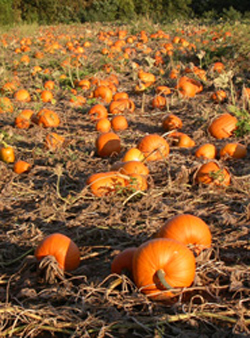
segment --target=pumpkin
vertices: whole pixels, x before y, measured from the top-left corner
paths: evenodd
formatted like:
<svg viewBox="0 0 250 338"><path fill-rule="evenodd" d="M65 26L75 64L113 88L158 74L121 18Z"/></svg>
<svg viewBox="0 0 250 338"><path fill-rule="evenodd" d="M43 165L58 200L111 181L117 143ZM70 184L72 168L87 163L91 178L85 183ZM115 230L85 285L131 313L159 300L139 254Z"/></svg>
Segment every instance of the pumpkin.
<svg viewBox="0 0 250 338"><path fill-rule="evenodd" d="M45 138L45 147L50 150L55 150L61 148L64 142L65 142L65 138L62 136L54 132L50 132L52 133L47 134Z"/></svg>
<svg viewBox="0 0 250 338"><path fill-rule="evenodd" d="M145 176L145 175L140 174L136 173L131 173L129 174L129 178L125 183L127 188L128 188L133 191L145 191L148 189L148 185L147 180Z"/></svg>
<svg viewBox="0 0 250 338"><path fill-rule="evenodd" d="M80 253L79 249L75 243L68 237L62 234L58 233L54 233L46 237L37 247L35 251L35 256L38 261L41 261L44 257L49 256L53 256L57 261L59 266L62 270L69 271L75 270L79 266L80 262Z"/></svg>
<svg viewBox="0 0 250 338"><path fill-rule="evenodd" d="M128 123L126 117L122 115L116 115L112 118L111 123L112 129L115 131L122 131L127 129L128 127Z"/></svg>
<svg viewBox="0 0 250 338"><path fill-rule="evenodd" d="M51 102L53 99L53 95L51 91L49 90L43 90L41 93L41 100L46 103L49 102Z"/></svg>
<svg viewBox="0 0 250 338"><path fill-rule="evenodd" d="M58 114L55 112L46 108L42 108L37 114L36 117L35 121L36 120L38 125L46 128L53 127L58 127L60 123L60 120Z"/></svg>
<svg viewBox="0 0 250 338"><path fill-rule="evenodd" d="M109 157L115 154L119 154L121 150L121 142L120 137L116 134L112 132L107 132L109 133L104 133L99 135L96 140L96 142L97 154L101 157Z"/></svg>
<svg viewBox="0 0 250 338"><path fill-rule="evenodd" d="M223 90L218 90L211 95L211 100L215 102L216 103L221 103L225 101L227 97L226 92Z"/></svg>
<svg viewBox="0 0 250 338"><path fill-rule="evenodd" d="M196 146L194 140L187 135L187 134L179 132L174 132L168 135L168 136L173 139L176 146L181 147L188 148Z"/></svg>
<svg viewBox="0 0 250 338"><path fill-rule="evenodd" d="M158 86L156 89L156 93L160 95L167 95L171 94L171 89L167 86L161 85L163 86Z"/></svg>
<svg viewBox="0 0 250 338"><path fill-rule="evenodd" d="M86 183L90 188L90 190L93 194L94 195L98 197L108 196L113 194L117 192L120 188L125 188L125 178L119 172L113 171L109 171L111 172L105 172L93 174L87 179Z"/></svg>
<svg viewBox="0 0 250 338"><path fill-rule="evenodd" d="M179 79L179 80L176 87L179 91L184 97L194 97L195 95L203 90L203 88L202 84L198 81L194 79L190 78L186 76L184 76Z"/></svg>
<svg viewBox="0 0 250 338"><path fill-rule="evenodd" d="M91 121L96 121L102 118L107 118L108 116L108 112L105 106L101 104L96 104L88 111L88 115L90 116Z"/></svg>
<svg viewBox="0 0 250 338"><path fill-rule="evenodd" d="M28 91L24 89L21 89L16 92L15 92L14 96L15 100L22 102L30 102L31 100L31 99L30 95Z"/></svg>
<svg viewBox="0 0 250 338"><path fill-rule="evenodd" d="M188 246L197 254L198 254L203 250L211 247L211 243L212 239L210 230L207 224L200 218L193 215L187 214L182 214L173 217L165 223L157 233L155 237L162 238L170 238L178 241Z"/></svg>
<svg viewBox="0 0 250 338"><path fill-rule="evenodd" d="M28 129L30 125L32 116L33 116L34 112L35 111L28 109L24 109L26 110L21 111L15 119L15 126L20 129Z"/></svg>
<svg viewBox="0 0 250 338"><path fill-rule="evenodd" d="M101 132L104 133L109 132L111 128L111 122L107 119L109 118L102 118L98 120L97 120L95 128L96 130Z"/></svg>
<svg viewBox="0 0 250 338"><path fill-rule="evenodd" d="M147 176L148 174L149 176L149 170L147 166L142 162L138 161L128 161L126 162L121 162L121 164L119 170L122 174L127 175L134 174L134 173Z"/></svg>
<svg viewBox="0 0 250 338"><path fill-rule="evenodd" d="M137 148L132 148L128 150L125 154L122 160L122 162L133 161L142 161L144 160L144 156L142 152Z"/></svg>
<svg viewBox="0 0 250 338"><path fill-rule="evenodd" d="M44 88L47 90L53 90L55 85L55 82L51 80L49 80L44 83Z"/></svg>
<svg viewBox="0 0 250 338"><path fill-rule="evenodd" d="M102 85L99 86L95 89L93 94L95 98L100 98L104 103L109 104L112 100L112 98L113 94L111 89L109 89L109 87Z"/></svg>
<svg viewBox="0 0 250 338"><path fill-rule="evenodd" d="M2 140L2 142L4 146L0 148L0 158L3 162L8 163L13 163L15 160L15 155L14 148L10 146L9 146L4 142Z"/></svg>
<svg viewBox="0 0 250 338"><path fill-rule="evenodd" d="M157 238L145 242L138 248L134 254L133 261L133 275L134 281L139 290L149 296L155 299L169 299L175 295L173 291L169 291L170 289L188 287L193 283L195 275L195 258L192 252L183 244L175 240L163 238Z"/></svg>
<svg viewBox="0 0 250 338"><path fill-rule="evenodd" d="M229 138L237 128L237 122L238 122L237 118L228 113L225 113L215 118L210 124L208 128L208 132L214 137L217 139Z"/></svg>
<svg viewBox="0 0 250 338"><path fill-rule="evenodd" d="M115 94L114 93L113 100L116 101L120 99L129 99L129 97L128 93L124 92L119 92Z"/></svg>
<svg viewBox="0 0 250 338"><path fill-rule="evenodd" d="M164 138L157 134L151 134L144 136L140 141L137 147L144 155L145 156L147 161L155 161L165 159L168 155L170 150L169 149L169 145L167 141Z"/></svg>
<svg viewBox="0 0 250 338"><path fill-rule="evenodd" d="M230 174L228 170L224 168L220 168L220 167L216 162L212 161L209 162L204 164L203 164L198 170L196 174L195 181L198 183L209 184L213 184L217 186L228 186L230 183L231 179Z"/></svg>
<svg viewBox="0 0 250 338"><path fill-rule="evenodd" d="M169 131L176 129L181 129L183 125L182 120L177 116L173 114L171 114L163 118L162 125L164 130Z"/></svg>
<svg viewBox="0 0 250 338"><path fill-rule="evenodd" d="M109 108L109 112L112 114L118 115L120 114L133 113L135 109L135 105L133 101L131 99L127 98L122 98L111 102Z"/></svg>
<svg viewBox="0 0 250 338"><path fill-rule="evenodd" d="M215 62L212 67L212 71L215 72L219 73L219 74L223 72L225 68L224 64L221 62Z"/></svg>
<svg viewBox="0 0 250 338"><path fill-rule="evenodd" d="M149 85L153 84L156 80L155 75L151 73L147 72L142 71L144 70L139 70L138 75L138 77L140 80L148 85Z"/></svg>
<svg viewBox="0 0 250 338"><path fill-rule="evenodd" d="M231 157L236 159L240 159L246 157L247 153L247 149L246 146L239 143L229 143L220 149L220 157L226 158L230 158Z"/></svg>
<svg viewBox="0 0 250 338"><path fill-rule="evenodd" d="M14 110L14 108L11 101L8 97L0 97L0 113L9 113L7 112L12 113Z"/></svg>
<svg viewBox="0 0 250 338"><path fill-rule="evenodd" d="M86 101L86 98L81 95L78 95L71 97L72 98L68 101L70 102L70 106L77 109L78 108L80 108L85 105Z"/></svg>
<svg viewBox="0 0 250 338"><path fill-rule="evenodd" d="M18 174L20 174L30 171L31 167L31 166L28 162L20 160L19 160L17 161L16 161L13 167L13 171Z"/></svg>
<svg viewBox="0 0 250 338"><path fill-rule="evenodd" d="M198 158L209 159L213 159L215 158L217 154L217 150L214 144L207 143L202 145L195 151L195 156Z"/></svg>
<svg viewBox="0 0 250 338"><path fill-rule="evenodd" d="M152 102L152 106L153 108L157 108L161 110L167 109L166 108L166 104L167 102L165 97L160 95L157 95L157 96L153 98Z"/></svg>
<svg viewBox="0 0 250 338"><path fill-rule="evenodd" d="M122 274L127 274L131 277L133 276L132 271L133 262L133 258L134 254L137 249L136 247L129 247L119 253L113 260L111 266L111 272L114 273L121 275Z"/></svg>

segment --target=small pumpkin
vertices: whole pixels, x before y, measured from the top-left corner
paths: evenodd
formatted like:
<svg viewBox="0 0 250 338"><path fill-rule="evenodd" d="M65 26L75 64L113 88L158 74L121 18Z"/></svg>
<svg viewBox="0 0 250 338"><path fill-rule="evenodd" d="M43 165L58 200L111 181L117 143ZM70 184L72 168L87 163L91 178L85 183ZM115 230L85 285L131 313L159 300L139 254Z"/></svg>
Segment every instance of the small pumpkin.
<svg viewBox="0 0 250 338"><path fill-rule="evenodd" d="M215 118L210 124L208 128L208 132L214 137L217 139L229 138L237 128L237 122L238 122L237 118L228 113L225 113Z"/></svg>
<svg viewBox="0 0 250 338"><path fill-rule="evenodd" d="M178 241L188 246L193 251L198 254L203 250L211 247L212 238L210 230L207 224L200 218L193 215L187 214L182 214L173 217L165 223L157 233L156 236L158 238L170 238Z"/></svg>
<svg viewBox="0 0 250 338"><path fill-rule="evenodd" d="M214 92L211 96L211 100L215 102L216 103L221 103L225 101L227 97L227 95L225 91L223 90L218 90Z"/></svg>
<svg viewBox="0 0 250 338"><path fill-rule="evenodd" d="M52 133L47 134L45 138L45 146L47 149L55 151L55 150L60 148L62 147L64 142L65 142L65 138L62 136L54 132L50 132Z"/></svg>
<svg viewBox="0 0 250 338"><path fill-rule="evenodd" d="M99 118L101 119L97 120L95 128L98 131L104 133L109 132L111 129L111 123L108 118Z"/></svg>
<svg viewBox="0 0 250 338"><path fill-rule="evenodd" d="M11 113L15 110L14 109L13 105L11 101L8 97L0 97L0 113Z"/></svg>
<svg viewBox="0 0 250 338"><path fill-rule="evenodd" d="M121 142L120 137L116 134L112 132L107 132L109 133L104 133L99 135L96 140L96 142L97 154L101 157L110 157L110 156L119 154L121 150Z"/></svg>
<svg viewBox="0 0 250 338"><path fill-rule="evenodd" d="M93 94L95 98L98 98L105 102L103 103L109 104L112 100L113 95L112 91L109 87L102 85L99 86L95 89Z"/></svg>
<svg viewBox="0 0 250 338"><path fill-rule="evenodd" d="M3 145L4 146L0 148L0 158L3 162L8 163L13 163L15 160L15 153L14 148L8 145L4 142L2 140Z"/></svg>
<svg viewBox="0 0 250 338"><path fill-rule="evenodd" d="M125 154L122 160L122 162L133 161L143 161L145 157L144 156L142 152L137 148L130 148Z"/></svg>
<svg viewBox="0 0 250 338"><path fill-rule="evenodd" d="M128 274L131 278L133 275L132 271L133 263L133 258L134 254L137 249L136 247L129 247L119 253L113 260L111 266L111 272L114 273L121 275L122 274Z"/></svg>
<svg viewBox="0 0 250 338"><path fill-rule="evenodd" d="M26 89L21 89L17 91L16 91L14 95L15 100L19 101L20 102L29 102L31 101L31 97L29 93Z"/></svg>
<svg viewBox="0 0 250 338"><path fill-rule="evenodd" d="M177 116L173 114L171 114L163 118L162 123L163 129L167 131L169 131L177 129L181 129L183 125L182 120Z"/></svg>
<svg viewBox="0 0 250 338"><path fill-rule="evenodd" d="M178 132L174 132L168 135L168 136L174 140L174 143L177 147L190 148L195 146L195 141L186 134L184 133Z"/></svg>
<svg viewBox="0 0 250 338"><path fill-rule="evenodd" d="M15 119L15 126L20 129L27 129L29 128L31 123L31 119L34 113L34 111L29 109L24 109L26 110L21 111Z"/></svg>
<svg viewBox="0 0 250 338"><path fill-rule="evenodd" d="M90 190L93 194L94 195L98 197L108 196L114 194L121 188L125 188L126 185L124 176L122 175L118 172L114 171L109 171L111 172L105 172L93 174L88 178L86 182L87 186L89 186Z"/></svg>
<svg viewBox="0 0 250 338"><path fill-rule="evenodd" d="M115 115L128 114L133 113L135 109L135 105L133 101L131 99L127 98L121 98L119 99L114 101L114 100L110 103L109 110L110 113Z"/></svg>
<svg viewBox="0 0 250 338"><path fill-rule="evenodd" d="M182 76L179 80L176 87L179 91L184 97L194 97L195 95L203 90L203 87L201 83L197 80L190 78L186 76Z"/></svg>
<svg viewBox="0 0 250 338"><path fill-rule="evenodd" d="M235 143L229 143L222 147L220 151L220 157L223 158L230 158L240 159L246 157L247 153L247 148L246 146L239 143L233 142Z"/></svg>
<svg viewBox="0 0 250 338"><path fill-rule="evenodd" d="M126 180L126 187L133 191L145 191L148 189L148 185L146 176L141 174L135 173L131 173L129 174L129 178L130 179Z"/></svg>
<svg viewBox="0 0 250 338"><path fill-rule="evenodd" d="M127 129L128 127L128 122L125 116L121 115L115 115L111 120L111 125L113 130L116 131L122 131Z"/></svg>
<svg viewBox="0 0 250 338"><path fill-rule="evenodd" d="M13 171L18 174L20 174L25 173L30 171L31 167L30 163L29 163L25 161L20 160L16 161L13 167Z"/></svg>
<svg viewBox="0 0 250 338"><path fill-rule="evenodd" d="M157 96L153 98L152 102L152 106L153 108L157 108L161 110L162 110L166 109L166 105L167 101L165 97L161 95L157 95Z"/></svg>
<svg viewBox="0 0 250 338"><path fill-rule="evenodd" d="M96 121L102 118L107 118L108 116L108 112L105 106L101 104L96 104L88 111L88 115L90 116L91 121Z"/></svg>
<svg viewBox="0 0 250 338"><path fill-rule="evenodd" d="M212 159L216 158L217 153L217 149L216 149L215 145L214 145L210 143L208 143L201 145L195 152L195 156L198 158L208 159Z"/></svg>
<svg viewBox="0 0 250 338"><path fill-rule="evenodd" d="M42 91L41 94L41 99L44 103L51 102L52 102L53 98L53 93L49 90L46 89Z"/></svg>
<svg viewBox="0 0 250 338"><path fill-rule="evenodd" d="M49 256L53 256L57 261L59 266L62 270L69 271L75 270L79 266L80 262L80 252L78 246L68 237L62 234L58 233L54 233L46 237L38 246L35 251L35 256L38 261L41 261L44 257Z"/></svg>
<svg viewBox="0 0 250 338"><path fill-rule="evenodd" d="M133 261L133 275L134 281L138 289L150 297L157 300L168 299L175 296L174 291L169 291L170 289L188 287L193 283L195 275L195 258L192 252L183 244L175 240L163 238L157 238L145 242L138 248L134 254Z"/></svg>
<svg viewBox="0 0 250 338"><path fill-rule="evenodd" d="M198 183L209 184L213 184L217 186L226 186L230 185L231 179L230 174L228 170L224 168L222 168L215 162L213 160L202 165L198 170L195 177L195 181Z"/></svg>
<svg viewBox="0 0 250 338"><path fill-rule="evenodd" d="M170 151L168 142L162 137L160 135L156 134L150 134L143 137L138 144L137 148L143 153L146 158L147 161L155 161L164 159L168 156L169 152Z"/></svg>
<svg viewBox="0 0 250 338"><path fill-rule="evenodd" d="M46 127L44 128L54 127L58 127L60 123L60 119L57 113L52 110L51 110L44 108L37 113L35 120L39 126Z"/></svg>
<svg viewBox="0 0 250 338"><path fill-rule="evenodd" d="M134 173L146 176L149 175L149 170L148 168L143 162L139 161L129 161L125 162L121 162L121 164L119 170L122 174L127 175L134 174Z"/></svg>

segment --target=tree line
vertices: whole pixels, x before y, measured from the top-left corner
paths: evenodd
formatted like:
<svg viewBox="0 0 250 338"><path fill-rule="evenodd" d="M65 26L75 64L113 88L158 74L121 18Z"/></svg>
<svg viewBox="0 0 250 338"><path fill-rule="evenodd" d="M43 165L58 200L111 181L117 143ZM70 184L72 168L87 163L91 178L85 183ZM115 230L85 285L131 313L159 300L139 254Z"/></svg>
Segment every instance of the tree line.
<svg viewBox="0 0 250 338"><path fill-rule="evenodd" d="M203 18L217 19L221 17L235 20L246 17L250 18L249 0L242 0L238 3L234 0L142 0L0 0L0 25L5 25L25 23L49 24L82 22L128 20L135 19L139 17L145 16L157 22L169 22L177 18Z"/></svg>

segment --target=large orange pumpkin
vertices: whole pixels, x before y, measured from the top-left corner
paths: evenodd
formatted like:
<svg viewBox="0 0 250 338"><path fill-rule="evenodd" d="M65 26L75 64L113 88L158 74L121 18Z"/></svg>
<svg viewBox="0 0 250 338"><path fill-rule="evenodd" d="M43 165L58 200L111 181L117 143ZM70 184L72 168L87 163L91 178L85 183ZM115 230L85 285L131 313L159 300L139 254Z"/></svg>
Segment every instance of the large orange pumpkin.
<svg viewBox="0 0 250 338"><path fill-rule="evenodd" d="M116 193L119 189L124 188L125 188L126 184L125 179L119 172L113 171L109 171L111 172L105 172L93 174L87 179L86 183L90 188L90 190L95 196L99 197L108 196Z"/></svg>
<svg viewBox="0 0 250 338"><path fill-rule="evenodd" d="M220 168L220 166L215 162L213 160L202 165L197 171L195 179L197 183L209 184L213 184L219 186L228 186L230 183L231 179L230 174L228 170L224 168Z"/></svg>
<svg viewBox="0 0 250 338"><path fill-rule="evenodd" d="M229 138L237 128L237 122L238 122L237 118L228 113L225 113L215 118L210 124L208 128L209 133L214 137L217 139Z"/></svg>
<svg viewBox="0 0 250 338"><path fill-rule="evenodd" d="M54 256L60 268L66 271L70 271L74 270L79 266L80 262L80 252L76 244L68 237L62 234L58 233L54 233L43 240L38 246L35 251L35 256L39 262L41 260L47 256Z"/></svg>
<svg viewBox="0 0 250 338"><path fill-rule="evenodd" d="M160 135L156 134L151 134L144 136L139 143L137 147L144 155L145 156L147 161L155 161L164 159L168 156L169 152L170 151L168 142L162 137Z"/></svg>
<svg viewBox="0 0 250 338"><path fill-rule="evenodd" d="M204 249L211 247L211 243L212 239L210 230L207 224L200 218L193 215L187 214L181 214L174 217L167 221L157 233L155 237L162 238L170 238L178 241L188 246L197 254L198 254Z"/></svg>
<svg viewBox="0 0 250 338"><path fill-rule="evenodd" d="M121 142L120 137L116 134L112 132L107 132L109 133L104 133L99 135L96 140L96 142L97 154L101 157L108 157L116 154L116 155L120 153L121 149Z"/></svg>
<svg viewBox="0 0 250 338"><path fill-rule="evenodd" d="M139 290L149 296L155 299L167 299L174 296L174 292L169 289L188 287L193 283L195 275L195 258L192 252L183 244L175 240L163 238L156 238L148 241L142 244L136 251L133 258L133 275L134 281Z"/></svg>

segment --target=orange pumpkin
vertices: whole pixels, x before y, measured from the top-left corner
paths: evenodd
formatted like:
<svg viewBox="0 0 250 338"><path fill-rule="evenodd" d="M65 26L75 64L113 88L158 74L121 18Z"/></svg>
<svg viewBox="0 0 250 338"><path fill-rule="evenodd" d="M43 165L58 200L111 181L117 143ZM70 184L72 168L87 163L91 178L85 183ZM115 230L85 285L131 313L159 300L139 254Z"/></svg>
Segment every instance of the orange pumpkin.
<svg viewBox="0 0 250 338"><path fill-rule="evenodd" d="M145 156L147 161L155 161L165 159L168 155L170 150L169 149L169 145L167 141L164 138L157 134L151 134L144 136L139 143L137 147L144 155Z"/></svg>
<svg viewBox="0 0 250 338"><path fill-rule="evenodd" d="M15 92L14 96L15 100L19 101L20 102L29 102L31 101L31 97L28 91L24 89L21 89L16 92Z"/></svg>
<svg viewBox="0 0 250 338"><path fill-rule="evenodd" d="M215 118L210 124L208 128L208 132L214 137L217 139L221 139L230 137L237 128L237 122L238 122L237 118L228 113L225 113Z"/></svg>
<svg viewBox="0 0 250 338"><path fill-rule="evenodd" d="M226 158L224 159L232 157L230 158L240 159L246 157L247 153L247 149L246 146L236 142L234 143L229 143L222 147L220 151L220 157L224 158Z"/></svg>
<svg viewBox="0 0 250 338"><path fill-rule="evenodd" d="M41 100L46 103L47 102L51 102L53 99L53 95L51 91L49 90L43 90L41 93Z"/></svg>
<svg viewBox="0 0 250 338"><path fill-rule="evenodd" d="M146 191L148 188L147 178L143 175L136 173L131 173L129 174L129 178L130 179L126 180L126 187L133 191Z"/></svg>
<svg viewBox="0 0 250 338"><path fill-rule="evenodd" d="M3 162L8 163L13 163L15 160L15 152L13 147L9 146L4 142L3 141L1 142L5 145L4 146L0 148L0 158Z"/></svg>
<svg viewBox="0 0 250 338"><path fill-rule="evenodd" d="M181 147L188 148L196 146L194 140L187 135L187 134L179 132L172 132L172 133L168 135L171 139L172 137L176 146Z"/></svg>
<svg viewBox="0 0 250 338"><path fill-rule="evenodd" d="M158 238L170 238L178 241L188 246L194 253L199 254L203 250L211 247L212 236L209 228L207 224L200 218L193 215L187 214L181 214L174 217L167 221L157 233L156 236Z"/></svg>
<svg viewBox="0 0 250 338"><path fill-rule="evenodd" d="M91 121L96 121L102 118L107 118L108 116L108 112L105 106L101 104L96 104L88 111L88 115L90 116Z"/></svg>
<svg viewBox="0 0 250 338"><path fill-rule="evenodd" d="M38 261L41 261L44 257L49 256L53 256L57 261L60 268L66 271L70 271L74 270L79 266L80 262L80 253L79 249L75 243L68 237L62 234L58 233L54 233L54 234L47 236L38 246L35 251L35 256Z"/></svg>
<svg viewBox="0 0 250 338"><path fill-rule="evenodd" d="M0 113L9 113L7 112L12 113L14 110L14 108L11 101L8 97L0 97Z"/></svg>
<svg viewBox="0 0 250 338"><path fill-rule="evenodd" d="M132 148L128 150L125 154L122 160L122 162L133 161L142 161L144 160L144 156L142 152L137 148Z"/></svg>
<svg viewBox="0 0 250 338"><path fill-rule="evenodd" d="M226 92L223 90L218 90L211 95L211 100L215 102L216 103L221 103L225 101L227 97Z"/></svg>
<svg viewBox="0 0 250 338"><path fill-rule="evenodd" d="M123 176L118 172L114 171L109 171L111 172L105 172L94 174L93 174L87 179L86 184L90 187L90 191L96 196L99 197L108 196L116 193L119 189L124 188L125 188L125 180Z"/></svg>
<svg viewBox="0 0 250 338"><path fill-rule="evenodd" d="M213 159L215 158L217 154L217 150L215 146L213 144L207 143L202 145L195 151L195 156L198 158L209 159Z"/></svg>
<svg viewBox="0 0 250 338"><path fill-rule="evenodd" d="M112 129L115 131L122 131L127 129L128 127L128 123L126 117L122 115L116 115L112 118L111 123Z"/></svg>
<svg viewBox="0 0 250 338"><path fill-rule="evenodd" d="M169 131L176 129L181 129L183 125L182 120L177 116L173 114L171 114L163 118L162 125L164 130Z"/></svg>
<svg viewBox="0 0 250 338"><path fill-rule="evenodd" d="M149 175L149 170L147 166L142 162L138 161L130 161L126 162L122 162L120 166L119 170L122 174L127 175L134 174L134 173L146 176Z"/></svg>
<svg viewBox="0 0 250 338"><path fill-rule="evenodd" d="M107 119L109 118L102 118L98 120L97 120L95 129L98 131L102 132L103 133L109 132L111 128L111 122Z"/></svg>
<svg viewBox="0 0 250 338"><path fill-rule="evenodd" d="M104 103L109 104L112 100L113 94L111 89L109 89L109 87L101 85L95 89L93 94L95 98L100 98Z"/></svg>
<svg viewBox="0 0 250 338"><path fill-rule="evenodd" d="M160 95L157 95L157 96L153 98L152 102L152 106L153 108L157 108L161 110L167 109L166 108L166 104L167 102L165 97Z"/></svg>
<svg viewBox="0 0 250 338"><path fill-rule="evenodd" d="M128 93L124 92L119 92L115 94L114 93L113 100L116 101L122 99L129 99L129 97Z"/></svg>
<svg viewBox="0 0 250 338"><path fill-rule="evenodd" d="M107 132L109 133L104 133L98 136L97 140L96 138L96 142L97 154L101 157L109 157L115 154L119 154L121 150L121 142L120 137L116 134L112 132Z"/></svg>
<svg viewBox="0 0 250 338"><path fill-rule="evenodd" d="M58 127L60 123L60 119L56 112L53 111L45 108L44 108L38 112L36 116L37 123L38 125L46 128L51 127Z"/></svg>
<svg viewBox="0 0 250 338"><path fill-rule="evenodd" d="M20 160L16 161L13 167L13 171L18 174L26 173L26 172L30 171L31 167L30 163L29 163L25 161Z"/></svg>
<svg viewBox="0 0 250 338"><path fill-rule="evenodd" d="M136 251L133 258L133 275L134 281L138 289L150 297L157 300L168 299L175 296L174 291L168 291L172 289L177 288L189 287L193 283L195 275L195 258L192 252L183 244L175 240L163 238L156 238L148 241L142 244Z"/></svg>
<svg viewBox="0 0 250 338"><path fill-rule="evenodd" d="M215 72L219 73L219 74L223 72L225 68L224 64L221 62L215 62L212 67L212 71Z"/></svg>
<svg viewBox="0 0 250 338"><path fill-rule="evenodd" d="M109 108L109 112L112 114L117 114L117 115L129 113L133 113L135 109L135 105L133 101L130 99L122 98L111 102Z"/></svg>
<svg viewBox="0 0 250 338"><path fill-rule="evenodd" d="M179 79L179 80L176 87L179 91L184 97L194 97L195 95L203 90L203 88L202 84L198 81L194 79L190 78L186 76L184 76Z"/></svg>
<svg viewBox="0 0 250 338"><path fill-rule="evenodd" d="M198 169L198 170L196 174L195 181L198 183L202 183L207 185L209 184L213 184L217 186L226 186L230 185L231 178L228 170L224 168L220 168L220 167L216 162L212 161L209 162L204 164Z"/></svg>
<svg viewBox="0 0 250 338"><path fill-rule="evenodd" d="M63 136L56 134L58 133L52 132L48 134L47 133L45 140L45 147L50 150L55 150L61 148L64 142L65 142L65 138Z"/></svg>
<svg viewBox="0 0 250 338"><path fill-rule="evenodd" d="M111 272L114 273L121 275L122 274L128 274L131 278L133 274L132 275L133 258L134 254L137 249L136 247L129 247L119 253L113 260L111 266Z"/></svg>
<svg viewBox="0 0 250 338"><path fill-rule="evenodd" d="M21 111L15 119L15 126L20 129L28 129L30 125L32 116L33 116L34 112L35 111L28 109L24 109L26 110Z"/></svg>

